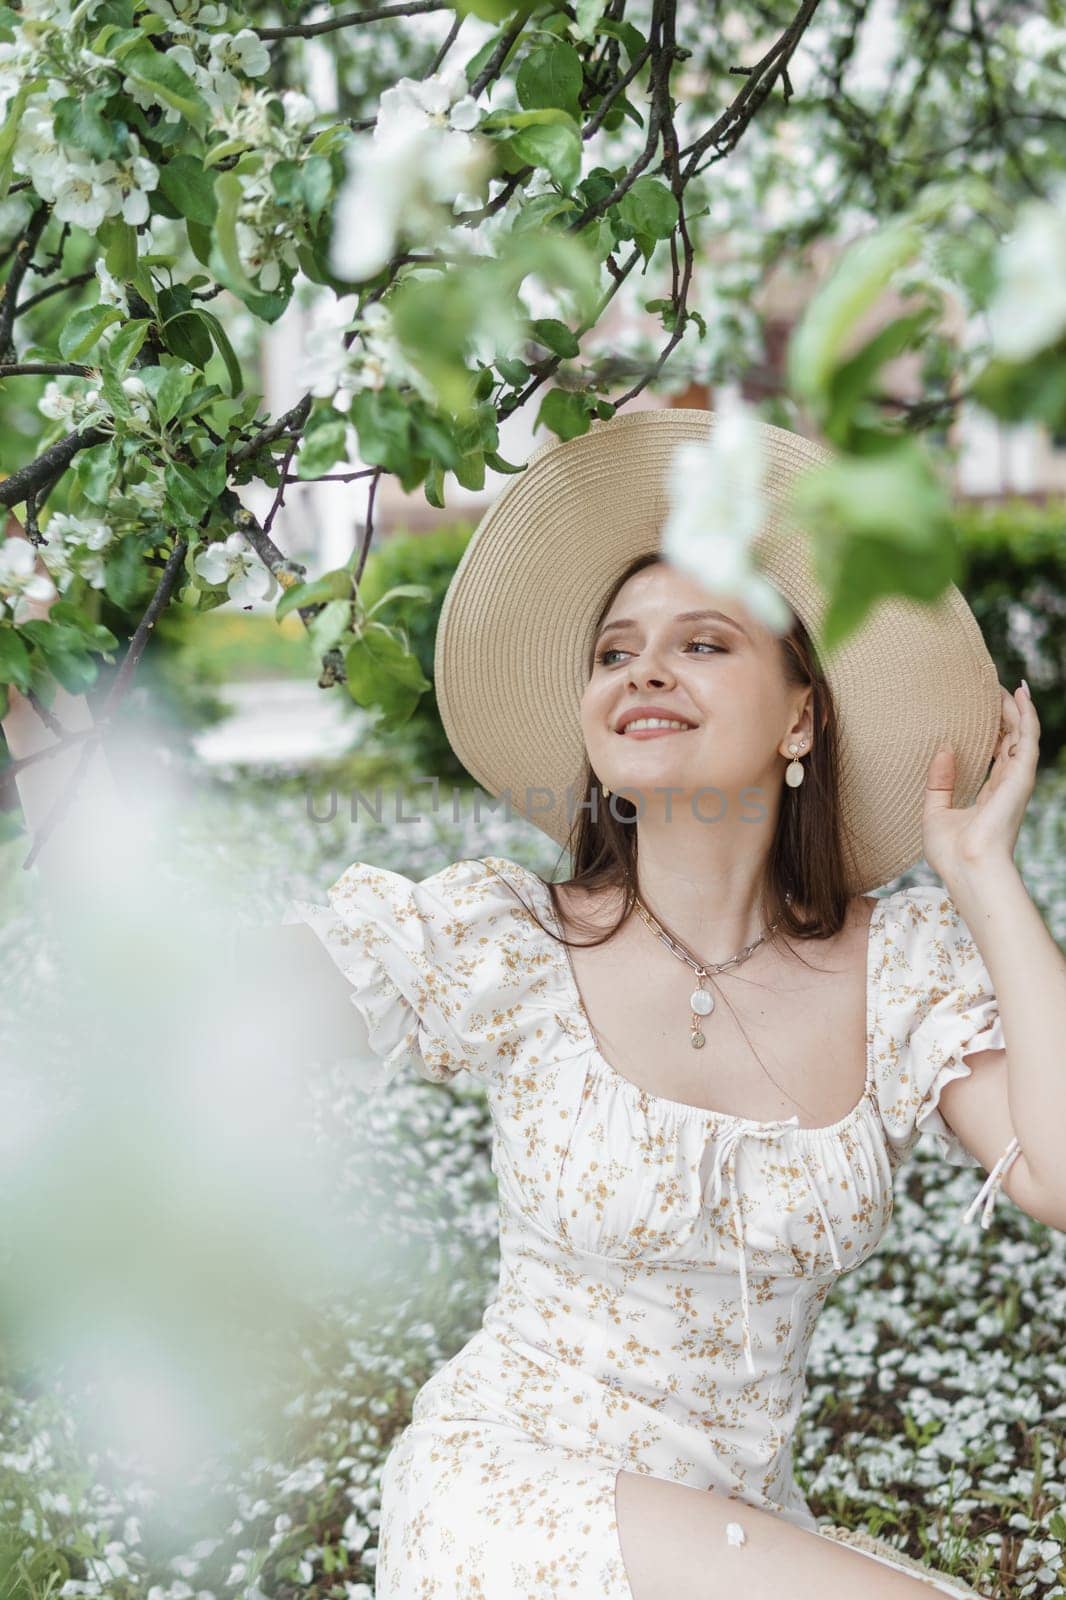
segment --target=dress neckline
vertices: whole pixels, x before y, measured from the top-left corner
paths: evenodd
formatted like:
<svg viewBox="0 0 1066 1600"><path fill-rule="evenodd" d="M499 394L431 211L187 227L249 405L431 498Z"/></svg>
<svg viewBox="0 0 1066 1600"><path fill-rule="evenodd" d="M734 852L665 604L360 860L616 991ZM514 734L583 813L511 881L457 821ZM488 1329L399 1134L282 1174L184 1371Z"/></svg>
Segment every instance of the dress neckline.
<svg viewBox="0 0 1066 1600"><path fill-rule="evenodd" d="M874 977L879 969L885 902L890 896L874 896L866 940L866 989L865 993L866 1041L865 1078L862 1093L853 1107L834 1123L805 1127L793 1122L793 1117L761 1120L699 1106L654 1093L631 1080L618 1070L601 1051L582 998L568 947L548 940L562 960L562 972L572 1010L586 1036L586 1047L612 1082L644 1105L654 1105L674 1114L696 1119L718 1126L732 1126L758 1130L794 1127L795 1132L816 1137L837 1133L858 1118L873 1095L874 1083L873 1063L879 987ZM565 938L566 932L555 909L549 889L539 874L519 863L508 863L518 867L538 888L542 905L557 932Z"/></svg>

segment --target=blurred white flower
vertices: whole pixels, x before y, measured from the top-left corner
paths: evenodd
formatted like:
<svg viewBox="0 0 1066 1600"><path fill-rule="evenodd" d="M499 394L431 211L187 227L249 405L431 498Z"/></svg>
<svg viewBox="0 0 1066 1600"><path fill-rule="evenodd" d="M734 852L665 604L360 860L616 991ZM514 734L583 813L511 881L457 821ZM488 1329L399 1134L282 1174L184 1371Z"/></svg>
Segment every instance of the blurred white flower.
<svg viewBox="0 0 1066 1600"><path fill-rule="evenodd" d="M434 392L425 377L408 363L393 334L391 312L380 300L367 306L361 318L355 318L356 297L351 294L315 307L312 325L304 341L304 361L300 381L316 398L331 399L335 410L346 415L355 394L364 389L382 389L388 382L409 384L432 403ZM353 330L361 335L345 349L344 334Z"/></svg>
<svg viewBox="0 0 1066 1600"><path fill-rule="evenodd" d="M1014 230L999 248L997 285L987 311L988 323L994 354L1008 361L1023 362L1057 342L1066 329L1066 276L1061 265L1066 257L1066 184L1059 184L1049 201L1028 200L1020 208Z"/></svg>
<svg viewBox="0 0 1066 1600"><path fill-rule="evenodd" d="M6 539L0 546L0 617L8 610L15 625L32 618L32 601L44 602L54 600L58 595L51 577L36 571L36 549L29 541L16 535Z"/></svg>
<svg viewBox="0 0 1066 1600"><path fill-rule="evenodd" d="M471 135L479 114L475 100L462 94L466 76L459 70L421 81L405 78L382 94L373 135L353 138L345 149L347 172L336 199L331 251L331 269L344 280L358 282L381 270L395 253L401 238L420 243L430 242L449 222L441 207L453 204L458 195L479 195L488 172L491 152L486 141Z"/></svg>
<svg viewBox="0 0 1066 1600"><path fill-rule="evenodd" d="M670 509L662 533L662 554L671 562L710 589L734 595L770 629L781 634L793 619L786 601L753 564L751 548L765 521L769 509L762 490L765 463L758 417L745 401L724 391L713 428L706 442L686 442L673 453L669 478Z"/></svg>
<svg viewBox="0 0 1066 1600"><path fill-rule="evenodd" d="M242 606L249 607L257 600L272 598L277 589L277 582L241 533L235 531L224 540L212 543L198 553L194 560L194 571L212 585L225 584L230 598Z"/></svg>

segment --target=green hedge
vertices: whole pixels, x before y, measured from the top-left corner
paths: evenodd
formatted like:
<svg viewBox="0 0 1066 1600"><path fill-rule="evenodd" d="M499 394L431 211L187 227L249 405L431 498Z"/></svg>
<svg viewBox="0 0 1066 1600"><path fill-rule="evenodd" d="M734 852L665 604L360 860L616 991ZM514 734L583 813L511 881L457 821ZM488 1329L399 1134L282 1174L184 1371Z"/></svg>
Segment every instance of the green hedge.
<svg viewBox="0 0 1066 1600"><path fill-rule="evenodd" d="M414 582L429 587L432 597L429 603L399 599L384 606L377 616L387 623L402 622L407 629L410 645L426 678L432 681L437 623L446 591L475 527L464 520L421 534L394 534L369 556L360 583L360 597L367 607L375 603L390 587ZM470 779L449 745L442 726L435 690L425 691L410 719L389 740L401 741L420 774L452 782Z"/></svg>

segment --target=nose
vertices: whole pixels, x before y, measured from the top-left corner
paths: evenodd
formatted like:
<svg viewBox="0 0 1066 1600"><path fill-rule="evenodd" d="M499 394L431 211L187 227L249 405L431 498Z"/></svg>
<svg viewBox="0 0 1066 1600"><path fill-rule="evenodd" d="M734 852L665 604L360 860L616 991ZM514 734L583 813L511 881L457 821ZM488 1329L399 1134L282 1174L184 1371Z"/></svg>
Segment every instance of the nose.
<svg viewBox="0 0 1066 1600"><path fill-rule="evenodd" d="M653 651L649 649L638 661L631 662L629 680L631 687L638 687L641 683L651 687L661 687L672 684L677 681L669 668L656 660Z"/></svg>

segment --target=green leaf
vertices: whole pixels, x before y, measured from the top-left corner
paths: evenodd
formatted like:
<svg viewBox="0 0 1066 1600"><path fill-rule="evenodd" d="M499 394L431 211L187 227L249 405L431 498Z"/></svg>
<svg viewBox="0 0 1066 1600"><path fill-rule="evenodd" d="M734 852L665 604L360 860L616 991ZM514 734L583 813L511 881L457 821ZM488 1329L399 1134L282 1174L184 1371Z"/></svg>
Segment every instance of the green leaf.
<svg viewBox="0 0 1066 1600"><path fill-rule="evenodd" d="M918 347L937 315L931 306L895 319L866 342L856 354L837 368L830 379L826 420L824 429L829 442L846 449L856 407L869 394L874 378L883 366L908 349Z"/></svg>
<svg viewBox="0 0 1066 1600"><path fill-rule="evenodd" d="M104 625L91 621L73 602L60 600L52 605L49 612L49 620L72 629L80 641L90 648L105 652L116 649L119 641L113 632Z"/></svg>
<svg viewBox="0 0 1066 1600"><path fill-rule="evenodd" d="M1063 342L1056 349L1040 351L1032 360L1018 363L995 359L988 363L973 383L972 392L977 402L994 415L1007 422L1042 421L1053 434L1066 430L1066 357Z"/></svg>
<svg viewBox="0 0 1066 1600"><path fill-rule="evenodd" d="M218 212L214 234L214 240L222 266L220 281L243 298L258 295L259 291L246 275L239 256L236 228L237 217L243 194L240 178L233 172L218 174L215 180L215 190L218 206Z"/></svg>
<svg viewBox="0 0 1066 1600"><path fill-rule="evenodd" d="M198 309L176 315L161 323L161 334L167 349L180 360L188 362L202 371L213 354L213 346L209 328L205 318Z"/></svg>
<svg viewBox="0 0 1066 1600"><path fill-rule="evenodd" d="M821 419L833 371L841 362L845 348L859 321L878 300L896 271L915 256L922 242L920 232L907 221L895 221L847 248L828 280L810 300L790 339L787 362L789 385L794 396L809 403Z"/></svg>
<svg viewBox="0 0 1066 1600"><path fill-rule="evenodd" d="M462 455L454 468L456 479L462 487L472 491L479 491L483 489L485 480L485 463L484 454L480 449Z"/></svg>
<svg viewBox="0 0 1066 1600"><path fill-rule="evenodd" d="M460 452L448 427L435 415L422 411L413 415L415 445L444 468L452 469L458 460Z"/></svg>
<svg viewBox="0 0 1066 1600"><path fill-rule="evenodd" d="M514 474L525 470L525 464L516 465L507 461L495 451L485 451L485 457L486 465L495 472L505 474Z"/></svg>
<svg viewBox="0 0 1066 1600"><path fill-rule="evenodd" d="M128 146L128 133L125 123L104 115L104 108L110 98L109 91L97 90L84 98L64 97L55 102L53 109L55 133L61 142L86 152L95 159L100 161L123 156Z"/></svg>
<svg viewBox="0 0 1066 1600"><path fill-rule="evenodd" d="M202 161L189 154L178 154L160 168L159 187L182 216L206 227L212 227L216 220L218 205L213 179L205 169Z"/></svg>
<svg viewBox="0 0 1066 1600"><path fill-rule="evenodd" d="M107 504L117 471L116 452L111 440L81 451L75 459L73 470L76 488L87 502L98 506ZM51 607L53 614L58 608L58 602Z"/></svg>
<svg viewBox="0 0 1066 1600"><path fill-rule="evenodd" d="M196 381L194 374L186 372L176 364L160 369L163 375L157 386L155 394L155 402L160 422L164 427L176 416Z"/></svg>
<svg viewBox="0 0 1066 1600"><path fill-rule="evenodd" d="M496 366L502 377L514 388L520 388L529 378L531 374L531 368L523 361L516 358L501 357L497 359Z"/></svg>
<svg viewBox="0 0 1066 1600"><path fill-rule="evenodd" d="M583 84L583 70L580 56L572 45L562 40L557 40L549 44L533 49L519 67L515 82L516 94L521 105L527 109L558 107L569 112L577 119L581 116L579 98Z"/></svg>
<svg viewBox="0 0 1066 1600"><path fill-rule="evenodd" d="M454 9L459 17L471 14L489 22L500 22L508 18L517 7L518 0L453 0Z"/></svg>
<svg viewBox="0 0 1066 1600"><path fill-rule="evenodd" d="M126 283L132 280L137 267L137 234L134 228L119 217L106 218L99 228L97 237L104 248L104 259L107 270L120 282Z"/></svg>
<svg viewBox="0 0 1066 1600"><path fill-rule="evenodd" d="M564 358L573 358L579 355L579 342L569 327L564 323L556 319L536 319L531 324L531 329L534 339L557 355Z"/></svg>
<svg viewBox="0 0 1066 1600"><path fill-rule="evenodd" d="M402 599L413 599L427 603L432 601L434 592L430 586L412 583L394 585L382 595L367 609L367 616L372 617L381 607L390 602Z"/></svg>
<svg viewBox="0 0 1066 1600"><path fill-rule="evenodd" d="M31 686L30 663L29 653L19 633L9 626L2 626L0 630L0 682L7 684L12 683L23 693L27 693Z"/></svg>
<svg viewBox="0 0 1066 1600"><path fill-rule="evenodd" d="M102 368L118 378L125 376L132 362L140 351L151 325L147 319L129 321L114 335L102 357Z"/></svg>
<svg viewBox="0 0 1066 1600"><path fill-rule="evenodd" d="M336 646L346 633L350 633L352 610L350 599L337 598L327 602L308 624L307 634L310 645L315 654L322 655Z"/></svg>
<svg viewBox="0 0 1066 1600"><path fill-rule="evenodd" d="M344 457L347 446L347 423L345 418L335 413L329 420L304 435L296 459L297 476L302 479L315 478L325 473L338 461Z"/></svg>
<svg viewBox="0 0 1066 1600"><path fill-rule="evenodd" d="M66 361L79 361L95 347L104 329L122 318L122 313L117 307L109 305L96 305L75 312L61 328L58 343L60 353Z"/></svg>
<svg viewBox="0 0 1066 1600"><path fill-rule="evenodd" d="M121 62L122 69L133 84L165 107L176 110L203 138L211 121L210 109L195 83L171 57L145 44L124 56Z"/></svg>
<svg viewBox="0 0 1066 1600"><path fill-rule="evenodd" d="M575 392L559 389L552 389L543 397L536 421L537 426L543 424L549 428L562 440L568 440L586 433L590 426L590 418L582 396Z"/></svg>
<svg viewBox="0 0 1066 1600"><path fill-rule="evenodd" d="M831 462L803 473L793 487L793 509L811 530L817 576L831 598L824 625L823 647L834 650L881 596L897 593L928 601L937 599L946 584L959 579L948 489L916 439L903 436L870 456L838 456Z"/></svg>
<svg viewBox="0 0 1066 1600"><path fill-rule="evenodd" d="M570 192L580 175L582 155L581 137L575 125L548 124L524 129L514 134L509 142L512 150L523 162L546 168L552 177L564 191Z"/></svg>
<svg viewBox="0 0 1066 1600"><path fill-rule="evenodd" d="M71 694L81 694L93 685L99 674L99 666L92 656L83 651L50 653L47 663L49 670L64 689Z"/></svg>
<svg viewBox="0 0 1066 1600"><path fill-rule="evenodd" d="M444 487L444 469L439 462L431 461L424 483L424 491L427 502L438 509L445 510Z"/></svg>
<svg viewBox="0 0 1066 1600"><path fill-rule="evenodd" d="M118 608L128 610L145 597L151 578L145 564L140 540L134 534L123 537L110 546L104 555L105 592Z"/></svg>
<svg viewBox="0 0 1066 1600"><path fill-rule="evenodd" d="M385 714L385 725L394 727L407 720L413 711L422 693L433 686L424 676L416 656L408 650L395 632L376 622L368 622L358 640L345 653L345 667L348 691L356 702L365 707L379 706Z"/></svg>
<svg viewBox="0 0 1066 1600"><path fill-rule="evenodd" d="M183 462L172 459L166 463L164 471L164 482L167 500L191 521L198 521L214 498L195 471Z"/></svg>
<svg viewBox="0 0 1066 1600"><path fill-rule="evenodd" d="M605 10L606 0L576 0L575 11L576 15L578 36L584 41L589 41L593 36Z"/></svg>
<svg viewBox="0 0 1066 1600"><path fill-rule="evenodd" d="M292 611L308 606L329 602L338 599L352 599L352 573L343 567L331 571L314 580L297 583L285 589L279 598L275 610L275 618L279 622Z"/></svg>
<svg viewBox="0 0 1066 1600"><path fill-rule="evenodd" d="M301 169L301 183L303 198L313 227L317 227L320 218L332 195L334 185L331 163L325 156L311 155L304 160Z"/></svg>
<svg viewBox="0 0 1066 1600"><path fill-rule="evenodd" d="M231 395L235 398L242 392L244 385L243 373L239 362L221 322L213 313L201 309L198 314L208 326L217 348L226 367L230 383Z"/></svg>
<svg viewBox="0 0 1066 1600"><path fill-rule="evenodd" d="M677 202L671 190L658 179L648 176L640 176L617 204L617 211L624 224L637 236L645 234L656 240L668 238L677 226L679 214Z"/></svg>
<svg viewBox="0 0 1066 1600"><path fill-rule="evenodd" d="M405 464L410 449L411 417L406 402L394 391L387 388L380 390L362 390L354 398L350 412L359 438L359 455L367 465L381 465L392 471L399 471Z"/></svg>

